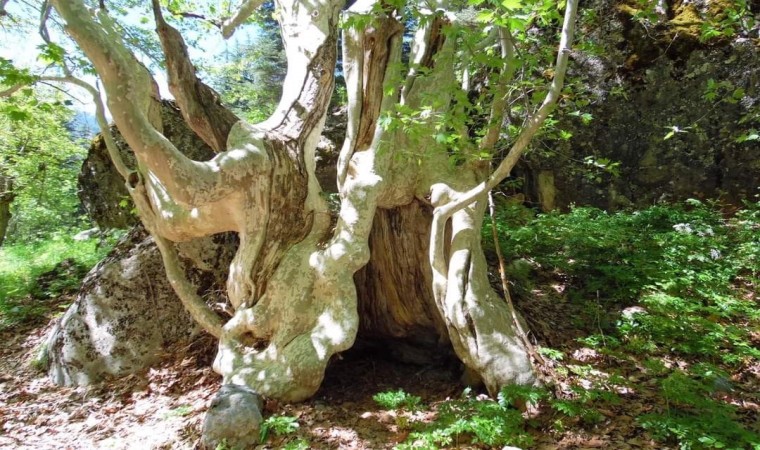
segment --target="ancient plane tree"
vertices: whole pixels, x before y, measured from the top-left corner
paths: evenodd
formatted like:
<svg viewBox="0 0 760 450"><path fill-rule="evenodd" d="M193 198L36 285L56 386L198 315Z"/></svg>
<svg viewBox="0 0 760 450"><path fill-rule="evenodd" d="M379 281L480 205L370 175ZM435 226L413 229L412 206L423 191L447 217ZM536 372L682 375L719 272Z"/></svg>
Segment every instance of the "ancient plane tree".
<svg viewBox="0 0 760 450"><path fill-rule="evenodd" d="M127 167L113 149L114 164L124 178L142 221L160 248L169 280L188 311L205 330L220 339L214 367L228 383L248 385L266 396L293 402L306 399L317 391L331 356L352 346L358 333L404 339L422 346L450 345L469 371L480 377L492 394L506 384L533 384L536 380L526 343L511 305L491 289L480 239L487 195L508 174L557 101L567 66L577 0L566 1L555 66L546 82L545 97L510 138L504 134L510 84L521 62L508 11L497 22L480 13L482 2L410 2L365 0L346 5L340 0L276 1L276 12L288 61L280 105L264 123L249 123L236 117L197 75L181 33L169 23L159 0L151 2L171 92L188 126L218 154L209 162L192 161L162 134L159 93L153 75L130 51L103 1L91 4L82 0L51 0L43 11L43 19L55 13L97 73L106 104L99 104L99 118L108 145L113 148L104 113L106 107L136 157L137 167ZM235 315L225 323L204 302L184 276L172 243L229 231L239 234L240 245L229 269L227 294ZM342 45L342 68L348 96L346 137L338 158L337 181L340 210L332 214L315 177L315 148L324 124L334 85L339 39ZM263 2L245 0L237 12L214 22L225 36L230 36ZM448 120L476 89L484 100L478 118ZM101 95L65 67L61 79L87 87L99 102ZM511 143L503 158L495 158L507 137ZM484 69L479 53L494 54Z"/></svg>

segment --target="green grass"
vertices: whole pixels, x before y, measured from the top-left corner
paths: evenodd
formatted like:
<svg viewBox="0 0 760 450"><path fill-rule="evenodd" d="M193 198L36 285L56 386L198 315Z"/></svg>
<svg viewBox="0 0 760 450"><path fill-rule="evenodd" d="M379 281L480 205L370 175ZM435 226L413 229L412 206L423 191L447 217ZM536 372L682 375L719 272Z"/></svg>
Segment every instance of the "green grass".
<svg viewBox="0 0 760 450"><path fill-rule="evenodd" d="M110 247L106 245L99 248L97 240L75 241L69 238L59 236L47 240L28 243L18 243L0 248L0 329L9 328L44 314L48 309L48 300L66 292L70 292L78 287L84 275L92 267L106 254ZM38 283L39 277L55 268L65 260L70 262L68 270L60 270L57 275L49 277L44 283Z"/></svg>

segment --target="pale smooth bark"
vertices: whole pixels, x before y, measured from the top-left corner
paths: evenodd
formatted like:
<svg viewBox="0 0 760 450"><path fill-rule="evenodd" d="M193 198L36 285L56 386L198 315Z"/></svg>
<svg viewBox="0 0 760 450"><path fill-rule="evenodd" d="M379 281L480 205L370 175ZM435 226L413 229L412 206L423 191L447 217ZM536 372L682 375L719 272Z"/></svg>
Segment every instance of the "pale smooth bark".
<svg viewBox="0 0 760 450"><path fill-rule="evenodd" d="M277 4L288 65L282 97L274 113L263 123L249 124L232 116L218 101L214 93L196 77L180 34L163 21L158 3L154 1L157 24L166 56L171 88L190 127L219 154L209 162L192 161L162 135L157 94L151 75L128 51L103 11L89 11L81 0L51 0L70 33L94 65L101 79L115 123L139 160L136 172L123 171L143 222L159 244L170 281L186 307L206 330L221 339L214 369L223 375L225 383L247 384L266 396L288 401L305 400L317 391L331 356L352 346L360 326L354 274L370 260L370 232L382 233L390 218L408 215L407 227L429 234L410 241L423 255L396 260L395 273L403 272L403 265L429 264L418 272L430 288L418 292L432 296L416 309L424 318L389 312L393 317L378 328L400 336L397 326L421 326L450 341L459 358L482 377L492 394L508 383L532 384L535 380L525 346L514 331L514 312L490 287L480 239L486 192L505 176L553 106L562 86L576 0L569 0L561 47L551 92L505 160L491 175L487 162L471 159L457 166L450 164L448 149L429 134L415 137L381 126L379 119L400 104L413 110L430 109L420 122L431 127L453 102L447 87L460 85L454 67L461 50L456 36L447 34L453 16L445 12L446 2L434 2L423 25L416 32L406 73L398 80L404 26L398 11L380 8L374 0L356 2L345 14L374 16L369 27L344 29L343 55L348 101L347 134L338 161L340 210L334 230L315 175L315 148L321 133L333 86L340 0L305 1L279 0ZM182 241L224 231L236 231L241 243L230 267L227 292L236 313L225 325L210 311L181 273L171 241ZM462 144L465 152L492 150L498 138L505 105L503 85L512 78L514 49L507 29L498 33L504 61L485 139ZM252 13L259 1L247 1L227 25L226 35ZM409 300L396 300L392 309Z"/></svg>
<svg viewBox="0 0 760 450"><path fill-rule="evenodd" d="M514 317L512 305L497 298L488 282L479 233L486 204L486 194L507 176L556 103L563 85L571 43L573 39L577 0L568 0L553 80L547 96L535 114L529 118L507 156L485 180L470 188L457 188L454 180L431 184L431 200L434 206L430 246L430 263L433 269L433 293L446 323L455 352L468 368L480 375L490 393L495 394L502 386L510 384L534 384L536 380L528 352ZM446 238L449 227L451 238Z"/></svg>

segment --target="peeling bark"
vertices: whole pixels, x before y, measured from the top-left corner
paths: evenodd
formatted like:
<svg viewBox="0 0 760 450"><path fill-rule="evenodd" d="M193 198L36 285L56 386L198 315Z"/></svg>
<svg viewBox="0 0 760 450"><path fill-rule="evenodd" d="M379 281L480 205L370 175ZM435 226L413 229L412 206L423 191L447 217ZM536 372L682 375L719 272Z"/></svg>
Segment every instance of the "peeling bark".
<svg viewBox="0 0 760 450"><path fill-rule="evenodd" d="M436 307L432 292L432 273L426 259L432 213L432 207L419 201L414 201L408 205L391 209L377 209L369 241L371 256L368 264L355 275L359 301L360 335L369 339L397 338L420 344L422 348L449 341L447 331Z"/></svg>
<svg viewBox="0 0 760 450"><path fill-rule="evenodd" d="M179 105L185 120L198 135L211 147L217 152L225 151L227 138L231 128L239 119L230 111L222 106L218 94L197 78L195 68L190 60L184 40L179 32L164 20L158 0L153 0L153 7L158 33L166 60L170 91Z"/></svg>
<svg viewBox="0 0 760 450"><path fill-rule="evenodd" d="M413 139L401 130L387 131L378 121L400 104L412 109L427 107L434 96L436 109L422 121L433 127L435 115L444 113L453 100L447 88L458 84L453 64L459 50L443 1L437 3L415 35L406 76L398 82L404 21L388 4L377 10L375 1L355 2L344 14L372 16L370 27L344 29L343 54L348 101L346 138L339 156L337 174L341 208L334 228L315 176L315 154L333 87L340 0L306 2L279 0L277 4L288 65L281 102L268 120L254 125L239 121L220 105L214 93L196 77L180 35L162 20L158 2L154 2L159 34L166 53L171 86L186 121L218 154L208 162L189 159L165 137L150 74L133 57L113 31L103 10L92 16L81 0L51 0L73 37L93 63L105 87L113 119L137 158L138 172L128 175L128 187L145 225L159 245L171 283L194 318L221 341L213 368L224 376L224 383L246 384L266 396L293 402L306 399L317 391L331 356L352 346L358 332L428 343L449 341L460 360L482 377L492 394L507 383L532 384L535 379L525 347L515 333L510 306L496 296L489 284L480 238L487 189L505 175L553 105L561 88L564 69L557 71L549 97L505 161L490 176L488 164L474 158L459 165L449 163L449 149L429 135ZM223 231L238 232L240 245L230 267L227 292L236 313L225 325L208 309L182 277L168 241L181 241ZM505 104L497 92L484 149L495 145ZM499 32L505 62L501 81L510 79L512 44L507 32ZM248 0L228 24L230 32L259 2ZM557 69L567 62L565 32ZM478 152L477 144L465 143L463 152Z"/></svg>

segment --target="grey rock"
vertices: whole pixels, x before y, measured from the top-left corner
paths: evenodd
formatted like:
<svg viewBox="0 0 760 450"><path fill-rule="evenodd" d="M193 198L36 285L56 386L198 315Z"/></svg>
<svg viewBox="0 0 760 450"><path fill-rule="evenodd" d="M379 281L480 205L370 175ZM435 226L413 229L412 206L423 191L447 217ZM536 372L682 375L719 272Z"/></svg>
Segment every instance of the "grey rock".
<svg viewBox="0 0 760 450"><path fill-rule="evenodd" d="M189 339L199 330L178 299L166 277L161 256L154 242L137 222L122 178L116 171L111 161L103 139L99 134L92 143L79 177L80 197L92 219L102 228L132 228L129 234L85 277L76 300L57 324L37 357L41 366L48 369L52 381L60 385L87 385L109 376L121 376L139 372L160 361L163 351L171 345ZM237 246L237 238L230 233L176 244L186 273L202 297L224 309L226 299L223 294L230 262ZM208 160L214 156L213 151L188 128L175 105L168 100L162 104L162 125L164 134L186 155L196 160ZM134 156L115 127L111 131L121 156L128 167L135 167Z"/></svg>
<svg viewBox="0 0 760 450"><path fill-rule="evenodd" d="M97 228L93 228L81 231L72 237L73 240L78 241L83 241L91 239L99 235L101 231Z"/></svg>
<svg viewBox="0 0 760 450"><path fill-rule="evenodd" d="M222 443L226 444L227 448L242 449L252 448L259 443L261 426L263 419L261 412L263 405L263 401L260 395L253 390L245 386L232 384L225 384L220 390L212 401L204 419L201 439L204 448L213 450Z"/></svg>
<svg viewBox="0 0 760 450"><path fill-rule="evenodd" d="M172 344L191 338L199 329L182 305L166 278L161 257L153 241L139 226L123 238L110 254L88 273L75 300L50 334L40 360L46 364L52 381L60 385L87 385L98 381L107 376L121 376L139 372L160 361L163 350ZM222 292L226 276L226 270L202 270L214 267L228 268L235 247L220 236L178 245L187 274L192 282L212 301L220 301L212 296L213 292ZM198 258L197 253L203 253L205 260Z"/></svg>
<svg viewBox="0 0 760 450"><path fill-rule="evenodd" d="M573 53L567 79L581 87L582 94L590 103L577 109L594 116L589 124L570 114L571 110L556 112L557 128L573 134L569 140L536 140L535 151L528 153L516 171L526 177L525 192L529 201L541 204L544 209L565 208L572 204L589 205L611 210L630 207L645 207L662 200L679 201L689 198L716 198L736 204L760 194L760 161L757 157L756 142L737 142L738 137L758 127L750 118L757 114L760 101L760 48L739 34L733 39L704 44L668 22L660 23L654 36L613 0L589 0L583 7L595 11L597 20L578 37L594 44L599 51L577 48ZM553 172L553 203L543 201L540 173ZM583 162L586 157L620 163L615 173L596 169ZM715 99L704 98L710 79L722 84ZM664 139L673 126L680 130L668 139Z"/></svg>

